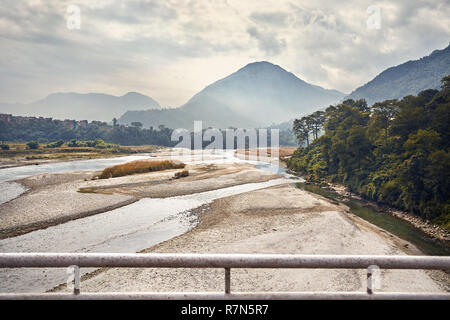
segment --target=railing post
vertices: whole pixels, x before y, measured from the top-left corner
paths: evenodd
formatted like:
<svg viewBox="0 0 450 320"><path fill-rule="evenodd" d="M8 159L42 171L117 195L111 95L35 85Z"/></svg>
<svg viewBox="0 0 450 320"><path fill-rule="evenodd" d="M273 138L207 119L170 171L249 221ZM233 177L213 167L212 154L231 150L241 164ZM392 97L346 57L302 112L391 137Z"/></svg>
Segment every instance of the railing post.
<svg viewBox="0 0 450 320"><path fill-rule="evenodd" d="M76 295L80 294L80 270L79 266L75 265L73 265L68 267L67 272L69 276L67 280L67 286L68 288L72 288L72 281L74 282L73 289L73 294Z"/></svg>
<svg viewBox="0 0 450 320"><path fill-rule="evenodd" d="M379 273L380 269L377 265L372 265L367 268L367 293L369 294L373 294L374 289L380 289L380 275Z"/></svg>
<svg viewBox="0 0 450 320"><path fill-rule="evenodd" d="M80 294L80 268L77 266L75 266L75 271L74 288L74 294L76 295Z"/></svg>
<svg viewBox="0 0 450 320"><path fill-rule="evenodd" d="M231 285L230 274L230 268L225 268L225 294L230 294L231 290L230 289Z"/></svg>
<svg viewBox="0 0 450 320"><path fill-rule="evenodd" d="M368 294L372 294L373 293L372 286L372 272L371 268L368 268L367 271L367 292Z"/></svg>

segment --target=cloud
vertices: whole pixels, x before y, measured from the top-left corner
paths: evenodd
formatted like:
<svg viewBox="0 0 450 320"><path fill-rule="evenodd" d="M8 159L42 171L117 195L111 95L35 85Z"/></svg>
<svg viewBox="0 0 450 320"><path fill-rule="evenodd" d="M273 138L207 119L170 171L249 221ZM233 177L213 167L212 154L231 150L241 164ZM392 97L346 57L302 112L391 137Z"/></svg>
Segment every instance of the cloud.
<svg viewBox="0 0 450 320"><path fill-rule="evenodd" d="M258 43L258 47L263 51L269 56L279 55L286 46L286 42L282 39L277 39L274 33L269 32L265 31L261 31L254 27L250 27L247 31L252 38L256 39Z"/></svg>
<svg viewBox="0 0 450 320"><path fill-rule="evenodd" d="M286 27L288 23L288 20L290 16L287 12L283 12L277 11L279 12L255 12L251 14L250 18L257 23L259 23L265 25L273 26L278 27Z"/></svg>
<svg viewBox="0 0 450 320"><path fill-rule="evenodd" d="M81 9L81 30L66 29L66 9L74 1L3 0L0 9L0 101L8 102L37 100L50 93L59 91L102 92L119 95L129 91L138 91L153 97L165 106L179 106L206 85L235 71L247 63L259 60L268 60L285 68L306 81L326 87L348 92L370 80L386 68L411 59L417 59L447 45L450 38L450 8L445 1L421 0L417 1L361 0L331 1L323 0L294 2L290 0L197 0L193 1L171 0L76 0ZM381 8L381 30L366 29L367 7L374 4Z"/></svg>

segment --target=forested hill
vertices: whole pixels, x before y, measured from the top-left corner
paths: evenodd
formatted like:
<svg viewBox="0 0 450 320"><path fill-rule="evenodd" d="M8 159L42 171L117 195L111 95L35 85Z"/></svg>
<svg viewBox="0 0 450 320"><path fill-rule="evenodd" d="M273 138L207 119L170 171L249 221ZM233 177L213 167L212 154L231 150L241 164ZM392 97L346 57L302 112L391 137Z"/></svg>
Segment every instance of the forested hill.
<svg viewBox="0 0 450 320"><path fill-rule="evenodd" d="M369 105L388 99L399 99L407 95L416 94L426 89L439 89L441 79L450 73L450 45L442 50L435 50L430 55L417 60L407 62L387 69L381 73L369 82L353 91L348 97L355 100L360 99L365 99Z"/></svg>
<svg viewBox="0 0 450 320"><path fill-rule="evenodd" d="M85 120L81 121L71 120L55 120L51 118L35 117L24 117L5 114L0 114L0 141L21 142L36 140L42 143L53 142L60 140L67 141L74 140L89 140L102 139L107 142L124 145L151 145L172 146L176 144L171 141L172 129L166 128L162 126L157 129L151 128L147 129L143 129L141 123L137 122L130 126L119 125L116 123L112 125L99 121L95 121L89 122Z"/></svg>
<svg viewBox="0 0 450 320"><path fill-rule="evenodd" d="M162 125L157 128L144 128L142 122L132 122L131 126L119 125L114 118L113 125L109 125L105 122L97 121L57 120L51 118L35 117L27 117L15 116L7 114L0 114L0 142L25 142L37 140L40 143L65 142L75 140L88 141L101 139L109 143L124 145L148 145L175 146L180 141L171 141L173 130ZM297 145L291 129L284 126L277 128L280 130L279 135L279 142L281 146L288 146ZM202 146L206 147L210 142L207 138ZM225 138L226 134L223 130L221 135ZM268 131L268 139L270 136L270 131ZM224 138L224 146L226 146L226 141Z"/></svg>
<svg viewBox="0 0 450 320"><path fill-rule="evenodd" d="M310 116L295 120L294 130L300 142L307 146L298 149L289 162L289 167L308 176L309 179L318 181L325 180L342 183L366 198L390 205L416 214L440 224L449 230L450 222L450 75L443 78L441 90L430 89L421 92L416 96L407 96L400 100L389 100L376 104L369 108L364 100L346 100L341 104L327 108L323 113L315 113ZM319 132L323 129L325 133L319 137Z"/></svg>

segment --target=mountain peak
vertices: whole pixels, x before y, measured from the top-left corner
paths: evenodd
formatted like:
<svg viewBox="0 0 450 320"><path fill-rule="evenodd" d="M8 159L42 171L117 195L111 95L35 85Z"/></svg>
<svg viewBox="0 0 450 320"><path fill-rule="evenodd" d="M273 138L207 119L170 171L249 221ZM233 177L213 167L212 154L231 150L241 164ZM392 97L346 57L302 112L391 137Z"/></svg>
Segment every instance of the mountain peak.
<svg viewBox="0 0 450 320"><path fill-rule="evenodd" d="M334 90L329 90L307 83L279 66L267 61L260 61L250 63L233 73L211 84L196 94L185 104L179 108L160 110L151 110L143 112L129 111L119 119L120 123L142 122L146 127L163 124L171 128L192 128L193 120L202 120L204 127L226 128L230 126L245 128L254 128L281 122L304 115L328 106L341 100L344 94Z"/></svg>
<svg viewBox="0 0 450 320"><path fill-rule="evenodd" d="M254 71L281 71L288 72L279 66L267 61L256 61L258 62L253 62L248 64L237 71L237 73L243 72Z"/></svg>
<svg viewBox="0 0 450 320"><path fill-rule="evenodd" d="M139 97L146 96L140 93L131 91L132 92L128 92L121 97Z"/></svg>
<svg viewBox="0 0 450 320"><path fill-rule="evenodd" d="M259 125L267 125L273 122L281 122L309 112L339 101L345 95L335 90L329 90L307 83L281 67L267 61L259 61L250 63L228 76L213 83L192 97L181 109L187 113L193 113L198 117L207 113L215 114L218 109L227 111L230 115L225 119L215 119L214 126L225 127L244 122L240 120L246 119L248 126Z"/></svg>
<svg viewBox="0 0 450 320"><path fill-rule="evenodd" d="M420 92L427 89L439 89L441 84L441 79L450 73L450 43L446 48L435 50L429 55L416 60L411 60L396 66L390 67L379 74L369 82L353 91L347 98L358 99L364 98L370 105L377 102L389 99L400 99L405 96L410 95L416 95Z"/></svg>
<svg viewBox="0 0 450 320"><path fill-rule="evenodd" d="M280 66L274 64L268 61L258 61L249 63L245 66L242 69L254 67L262 67L267 66L272 67L276 67L280 68Z"/></svg>

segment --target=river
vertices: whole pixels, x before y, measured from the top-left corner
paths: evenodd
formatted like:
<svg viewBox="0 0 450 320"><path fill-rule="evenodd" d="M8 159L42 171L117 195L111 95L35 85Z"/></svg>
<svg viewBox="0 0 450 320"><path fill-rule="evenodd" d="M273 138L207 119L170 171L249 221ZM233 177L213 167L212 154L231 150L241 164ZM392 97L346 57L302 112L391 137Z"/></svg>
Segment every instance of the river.
<svg viewBox="0 0 450 320"><path fill-rule="evenodd" d="M192 210L208 204L217 199L281 184L303 181L302 179L282 178L259 183L251 183L188 195L165 198L145 198L127 206L96 215L71 221L55 226L39 230L15 237L0 240L0 252L126 252L130 253L137 252L186 232L196 224L196 219L190 214ZM42 292L50 289L64 282L67 277L65 269L0 269L0 292ZM21 168L8 168L9 181L14 179L13 171L21 178L35 174L44 173L89 170L96 170L119 163L140 159L146 156L141 156L91 161L76 161L69 163L62 163L46 164L44 169L34 170ZM205 158L181 158L185 163L214 163L251 162L258 165L260 169L272 172L285 172L282 168L263 163L240 159L234 156L234 152L225 151L221 154L210 155ZM91 268L82 270L83 274L95 270Z"/></svg>
<svg viewBox="0 0 450 320"><path fill-rule="evenodd" d="M271 180L266 182L246 184L194 194L161 199L157 198L146 198L127 206L100 214L72 221L45 229L35 231L21 236L0 240L0 252L137 252L186 232L196 225L197 221L191 213L195 209L208 204L217 199L281 184L290 183L297 183L297 187L325 196L333 201L343 201L336 193L313 186L303 184L303 179L287 174L283 168L262 162L251 161L236 157L233 151L226 151L216 154L210 154L206 157L177 157L187 163L232 163L249 162L256 165L257 169L284 174L285 178ZM448 246L435 241L409 223L372 208L357 200L344 201L354 214L412 243L427 254L440 255L449 255ZM150 155L140 155L127 157L46 164L38 166L11 168L0 170L0 187L7 186L3 189L10 194L14 194L14 190L21 191L22 186L12 180L43 173L50 173L89 170L99 170L109 166L139 159L148 159ZM64 282L67 276L65 269L1 269L0 274L0 292L40 292L48 290ZM92 272L92 269L82 269L82 273Z"/></svg>

